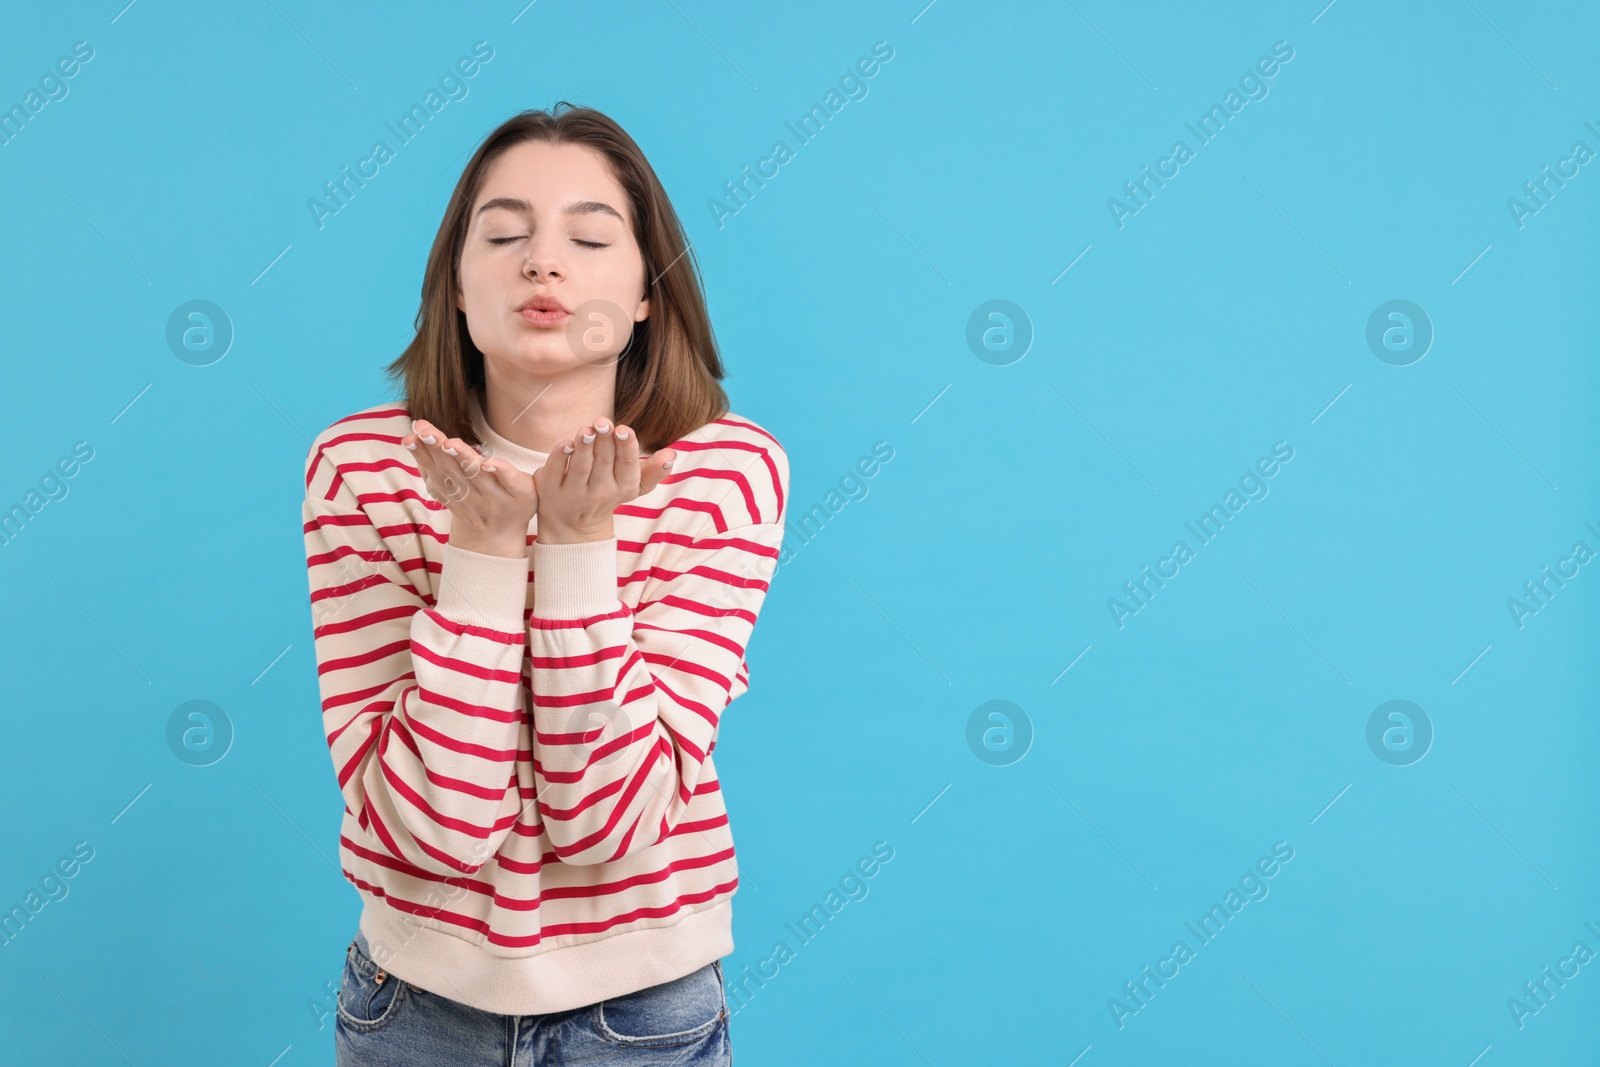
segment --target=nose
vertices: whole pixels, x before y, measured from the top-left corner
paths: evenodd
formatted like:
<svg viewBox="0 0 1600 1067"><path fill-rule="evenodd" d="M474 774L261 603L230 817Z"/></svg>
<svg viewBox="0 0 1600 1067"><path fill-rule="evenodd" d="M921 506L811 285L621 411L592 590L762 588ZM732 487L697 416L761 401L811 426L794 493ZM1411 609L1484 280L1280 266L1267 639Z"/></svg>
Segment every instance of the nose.
<svg viewBox="0 0 1600 1067"><path fill-rule="evenodd" d="M536 235L527 242L523 263L523 271L526 276L538 280L549 280L564 276L564 268L558 257L557 251L561 246L559 238Z"/></svg>

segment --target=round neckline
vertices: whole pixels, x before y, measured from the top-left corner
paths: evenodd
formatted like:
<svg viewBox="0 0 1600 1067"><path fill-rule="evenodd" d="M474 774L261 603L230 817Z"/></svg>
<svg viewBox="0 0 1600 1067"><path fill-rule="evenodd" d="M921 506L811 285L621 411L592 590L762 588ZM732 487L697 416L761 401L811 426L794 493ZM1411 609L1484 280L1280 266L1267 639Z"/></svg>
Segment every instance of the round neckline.
<svg viewBox="0 0 1600 1067"><path fill-rule="evenodd" d="M506 438L493 430L487 421L476 392L469 394L469 407L474 429L485 446L496 454L505 457L525 473L531 474L547 461L549 453L532 450Z"/></svg>

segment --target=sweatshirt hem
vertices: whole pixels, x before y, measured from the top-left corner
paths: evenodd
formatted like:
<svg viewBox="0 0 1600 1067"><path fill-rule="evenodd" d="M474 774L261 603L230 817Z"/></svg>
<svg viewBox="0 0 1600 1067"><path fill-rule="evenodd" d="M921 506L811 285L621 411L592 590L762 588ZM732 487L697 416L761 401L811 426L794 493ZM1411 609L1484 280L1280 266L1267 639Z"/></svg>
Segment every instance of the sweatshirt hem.
<svg viewBox="0 0 1600 1067"><path fill-rule="evenodd" d="M679 978L732 953L732 897L691 912L670 925L641 928L517 957L494 956L472 941L432 927L417 925L416 918L389 906L380 898L365 895L359 927L371 946L372 957L379 965L411 985L488 1012L509 1015L546 1014L586 1006Z"/></svg>

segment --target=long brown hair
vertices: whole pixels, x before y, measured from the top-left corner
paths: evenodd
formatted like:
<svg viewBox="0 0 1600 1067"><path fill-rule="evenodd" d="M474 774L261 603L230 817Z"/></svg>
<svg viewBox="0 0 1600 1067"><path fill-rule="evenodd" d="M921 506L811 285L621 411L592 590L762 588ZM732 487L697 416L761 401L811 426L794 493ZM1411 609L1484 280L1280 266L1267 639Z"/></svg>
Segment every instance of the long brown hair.
<svg viewBox="0 0 1600 1067"><path fill-rule="evenodd" d="M481 448L471 425L469 395L485 390L484 356L471 339L464 313L456 305L460 259L475 202L490 164L511 146L530 141L585 144L603 154L631 201L634 236L642 253L650 310L646 320L636 323L624 354L616 363L614 421L634 428L643 450L654 451L728 412L727 396L720 383L725 374L705 306L698 265L667 194L635 141L613 120L599 111L561 101L551 110L527 110L514 115L488 135L467 164L450 199L427 259L413 341L385 370L411 416L429 420L448 434Z"/></svg>

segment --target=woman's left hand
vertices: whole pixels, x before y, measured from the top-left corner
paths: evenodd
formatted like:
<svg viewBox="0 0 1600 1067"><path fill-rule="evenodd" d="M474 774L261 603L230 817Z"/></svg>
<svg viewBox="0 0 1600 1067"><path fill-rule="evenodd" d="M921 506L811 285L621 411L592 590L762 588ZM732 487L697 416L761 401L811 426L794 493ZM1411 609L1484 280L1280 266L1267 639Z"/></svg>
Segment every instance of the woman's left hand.
<svg viewBox="0 0 1600 1067"><path fill-rule="evenodd" d="M668 475L676 453L667 448L642 459L637 438L628 426L616 426L602 417L573 438L565 447L555 449L534 476L538 497L537 542L555 544L604 540L614 536L613 512L619 505L653 490Z"/></svg>

